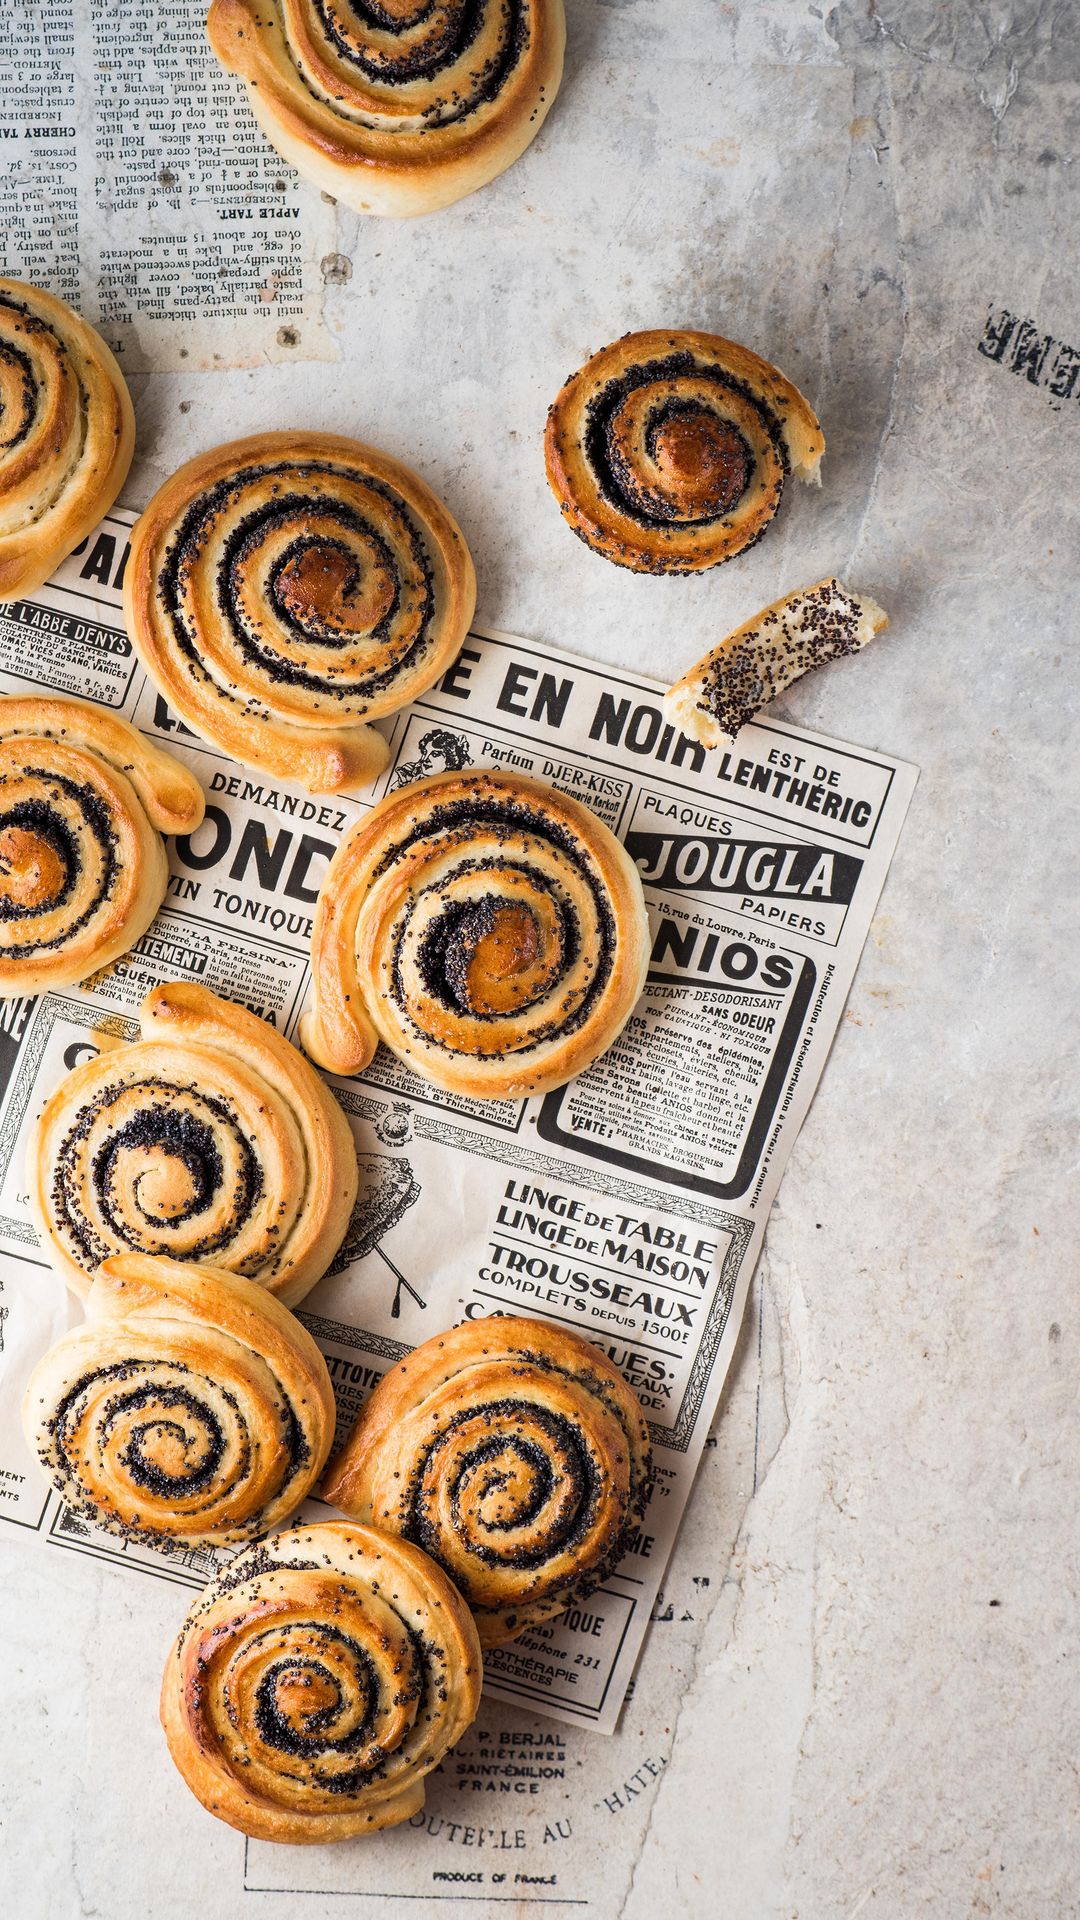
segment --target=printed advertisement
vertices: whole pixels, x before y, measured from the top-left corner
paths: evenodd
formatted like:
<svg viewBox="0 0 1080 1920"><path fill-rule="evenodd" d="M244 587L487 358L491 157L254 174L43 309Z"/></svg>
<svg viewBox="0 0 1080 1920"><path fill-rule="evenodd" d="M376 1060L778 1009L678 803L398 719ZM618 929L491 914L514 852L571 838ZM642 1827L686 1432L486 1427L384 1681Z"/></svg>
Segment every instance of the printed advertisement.
<svg viewBox="0 0 1080 1920"><path fill-rule="evenodd" d="M570 1084L536 1099L480 1101L439 1092L383 1049L358 1079L333 1083L356 1134L361 1193L343 1251L299 1311L327 1356L344 1431L382 1371L428 1335L467 1317L537 1314L594 1340L633 1383L651 1423L657 1469L650 1505L622 1563L589 1602L487 1656L488 1700L528 1705L561 1722L611 1733L621 1711L729 1362L770 1202L829 1049L915 779L909 767L771 722L746 729L730 752L709 754L665 721L656 684L503 634L473 634L439 685L388 724L391 763L372 791L358 798L313 796L239 767L188 733L140 671L123 628L120 601L130 515L114 513L34 598L0 610L0 686L76 691L125 715L192 766L210 802L199 831L172 844L170 889L155 922L133 952L79 989L4 1004L0 1037L0 1234L6 1362L0 1421L0 1511L39 1540L197 1587L218 1563L212 1552L165 1555L97 1535L46 1492L20 1437L16 1410L28 1368L71 1311L41 1255L26 1211L25 1140L35 1114L60 1077L96 1048L135 1036L141 999L161 979L193 979L246 1004L294 1039L309 989L309 943L320 882L343 833L380 795L422 775L473 763L521 770L582 799L627 843L644 880L652 941L647 988L612 1050Z"/></svg>

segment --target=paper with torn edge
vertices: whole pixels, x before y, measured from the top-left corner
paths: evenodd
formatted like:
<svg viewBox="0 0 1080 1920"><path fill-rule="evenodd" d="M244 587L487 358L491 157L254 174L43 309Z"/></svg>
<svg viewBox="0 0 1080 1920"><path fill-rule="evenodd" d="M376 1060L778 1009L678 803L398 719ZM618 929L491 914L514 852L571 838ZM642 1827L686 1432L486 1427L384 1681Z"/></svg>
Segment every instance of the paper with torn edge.
<svg viewBox="0 0 1080 1920"><path fill-rule="evenodd" d="M443 767L496 764L542 778L589 804L627 843L643 875L654 941L648 986L611 1052L570 1085L529 1101L473 1101L433 1089L384 1049L359 1079L332 1082L354 1127L361 1166L361 1207L343 1254L299 1311L327 1355L344 1430L381 1373L413 1345L464 1317L506 1312L543 1315L600 1343L637 1389L653 1426L657 1484L643 1523L619 1569L588 1602L486 1657L488 1696L608 1733L615 1727L727 1369L770 1204L828 1052L916 778L909 765L771 721L746 728L730 751L709 753L664 721L656 683L503 634L473 634L439 686L389 723L389 770L363 800L312 796L240 767L189 734L143 676L123 629L119 600L131 514L114 513L33 600L0 607L0 688L77 692L121 713L189 763L208 793L207 819L194 836L174 843L166 904L135 951L83 988L0 1005L0 1268L5 1349L0 1397L0 1514L49 1550L71 1550L193 1587L219 1563L209 1551L166 1556L89 1531L46 1488L19 1435L18 1406L29 1365L77 1309L44 1263L25 1209L24 1143L32 1118L61 1075L107 1039L135 1035L139 1002L159 979L191 978L247 1003L292 1038L309 988L308 942L319 883L341 835L383 792Z"/></svg>
<svg viewBox="0 0 1080 1920"><path fill-rule="evenodd" d="M0 272L32 280L69 301L104 335L126 373L252 365L275 361L335 359L339 353L322 314L324 284L338 273L333 205L306 190L265 140L243 98L243 84L221 71L208 46L204 0L111 0L108 6L84 6L80 0L49 0L49 5L0 7Z"/></svg>

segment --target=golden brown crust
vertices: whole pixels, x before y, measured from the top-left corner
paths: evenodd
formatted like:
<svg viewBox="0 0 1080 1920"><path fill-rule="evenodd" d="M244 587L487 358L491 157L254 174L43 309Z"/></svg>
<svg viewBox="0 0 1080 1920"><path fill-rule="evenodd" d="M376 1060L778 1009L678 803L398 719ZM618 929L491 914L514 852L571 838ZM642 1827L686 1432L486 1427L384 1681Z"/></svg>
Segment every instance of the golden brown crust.
<svg viewBox="0 0 1080 1920"><path fill-rule="evenodd" d="M779 504L787 471L816 482L825 442L819 423L805 399L777 368L739 344L697 330L673 329L630 333L597 353L567 381L550 409L544 441L548 481L568 524L591 549L631 570L664 574L697 573L729 559L764 535Z"/></svg>
<svg viewBox="0 0 1080 1920"><path fill-rule="evenodd" d="M476 576L461 530L431 489L399 461L351 439L324 433L271 432L227 443L189 461L158 491L134 528L123 594L128 631L145 667L174 710L195 731L244 763L325 793L367 786L387 762L386 742L369 722L396 710L433 685L455 658L473 616Z"/></svg>
<svg viewBox="0 0 1080 1920"><path fill-rule="evenodd" d="M616 838L586 807L542 783L506 772L465 769L423 779L387 796L353 829L332 860L316 909L312 954L314 1004L301 1023L301 1040L316 1062L340 1074L356 1074L371 1060L380 1038L423 1076L455 1092L478 1097L523 1097L562 1084L597 1058L619 1033L643 987L649 951L648 923L638 871Z"/></svg>
<svg viewBox="0 0 1080 1920"><path fill-rule="evenodd" d="M664 696L664 712L683 732L710 748L727 743L766 705L800 677L819 666L862 649L887 623L887 615L871 598L853 593L833 576L782 597L734 631L692 667Z"/></svg>
<svg viewBox="0 0 1080 1920"><path fill-rule="evenodd" d="M469 1321L426 1342L384 1376L365 1405L342 1452L332 1462L322 1488L324 1498L357 1518L413 1540L439 1562L471 1605L483 1646L502 1644L565 1609L601 1584L623 1553L647 1501L651 1470L648 1430L637 1398L604 1353L574 1334L542 1321L503 1316Z"/></svg>
<svg viewBox="0 0 1080 1920"><path fill-rule="evenodd" d="M194 984L173 983L155 987L142 1004L140 1042L112 1047L73 1069L48 1100L29 1138L27 1163L31 1207L50 1259L72 1289L83 1295L104 1258L129 1251L158 1253L247 1275L288 1305L295 1305L325 1272L343 1239L358 1187L354 1138L339 1105L303 1056L266 1021Z"/></svg>
<svg viewBox="0 0 1080 1920"><path fill-rule="evenodd" d="M86 703L59 697L0 697L0 997L35 993L76 982L107 966L137 943L155 916L167 887L168 867L161 834L192 832L203 819L204 799L198 783L182 764L146 740L122 719Z"/></svg>
<svg viewBox="0 0 1080 1920"><path fill-rule="evenodd" d="M113 504L129 471L134 444L134 415L129 393L114 356L99 335L61 300L21 280L0 277L0 601L32 594L91 530Z"/></svg>
<svg viewBox="0 0 1080 1920"><path fill-rule="evenodd" d="M335 1403L326 1365L310 1334L266 1289L217 1267L191 1266L160 1256L126 1254L102 1262L87 1298L87 1321L54 1345L33 1371L22 1406L26 1437L61 1496L82 1517L128 1539L160 1547L209 1546L252 1539L287 1520L310 1490L328 1456L334 1433Z"/></svg>
<svg viewBox="0 0 1080 1920"><path fill-rule="evenodd" d="M212 0L207 24L211 47L223 65L246 80L252 109L269 140L309 181L361 212L397 216L424 214L450 204L482 186L515 162L538 132L560 84L565 38L563 0L481 0L471 16L475 31L459 32L466 15L460 8L411 9L377 27L366 28L358 13L305 0Z"/></svg>
<svg viewBox="0 0 1080 1920"><path fill-rule="evenodd" d="M423 1807L425 1778L461 1737L477 1713L482 1679L482 1655L468 1610L440 1569L415 1547L363 1526L333 1523L294 1529L245 1552L195 1601L167 1660L161 1694L161 1718L172 1758L192 1792L218 1818L254 1838L291 1844L321 1844L399 1824Z"/></svg>

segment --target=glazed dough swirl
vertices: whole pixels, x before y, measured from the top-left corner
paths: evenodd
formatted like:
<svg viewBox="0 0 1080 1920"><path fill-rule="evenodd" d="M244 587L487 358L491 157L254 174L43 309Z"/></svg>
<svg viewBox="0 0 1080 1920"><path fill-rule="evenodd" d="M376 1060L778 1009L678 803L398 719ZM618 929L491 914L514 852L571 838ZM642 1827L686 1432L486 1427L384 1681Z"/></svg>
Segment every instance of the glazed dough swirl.
<svg viewBox="0 0 1080 1920"><path fill-rule="evenodd" d="M565 36L563 0L212 0L207 24L211 45L220 62L248 82L250 104L265 133L280 153L317 186L362 212L387 215L430 213L476 190L512 164L537 134L560 84Z"/></svg>
<svg viewBox="0 0 1080 1920"><path fill-rule="evenodd" d="M62 301L18 279L0 279L0 601L34 593L114 503L127 475L134 446L134 414L126 384L112 353L98 335Z"/></svg>
<svg viewBox="0 0 1080 1920"><path fill-rule="evenodd" d="M141 1041L109 1048L72 1070L47 1103L28 1142L28 1173L32 1206L49 1257L74 1291L84 1295L103 1260L119 1252L164 1253L177 1259L213 1265L250 1277L290 1306L299 1301L326 1269L342 1241L357 1190L357 1163L352 1135L341 1108L304 1058L264 1020L198 986L178 982L154 988L141 1005Z"/></svg>
<svg viewBox="0 0 1080 1920"><path fill-rule="evenodd" d="M396 710L432 685L452 662L470 625L475 602L475 574L462 534L445 507L417 476L387 455L336 435L265 433L218 447L188 463L159 490L135 527L125 582L125 617L142 662L172 707L195 731L242 762L319 791L339 791L368 784L386 763L386 743L367 722Z"/></svg>
<svg viewBox="0 0 1080 1920"><path fill-rule="evenodd" d="M191 833L203 819L204 801L200 786L180 763L148 742L122 719L85 703L62 698L0 696L0 997L34 993L77 982L134 946L154 918L166 890L168 866L161 833Z"/></svg>
<svg viewBox="0 0 1080 1920"><path fill-rule="evenodd" d="M616 1038L642 988L649 949L648 924L638 871L615 837L587 808L539 782L506 773L468 769L423 779L386 797L353 829L330 864L317 907L313 940L314 1009L301 1022L302 1043L320 1064L338 1073L355 1074L369 1062L380 1039L429 1079L453 1091L479 1097L521 1097L560 1085L595 1059Z"/></svg>
<svg viewBox="0 0 1080 1920"><path fill-rule="evenodd" d="M563 1610L599 1586L623 1553L647 1500L651 1468L648 1431L639 1403L613 1364L591 1344L548 1323L511 1316L470 1321L423 1344L385 1375L367 1402L341 1455L332 1464L322 1490L329 1501L358 1518L413 1540L442 1565L472 1608L482 1646L502 1644Z"/></svg>
<svg viewBox="0 0 1080 1920"><path fill-rule="evenodd" d="M595 354L565 385L550 409L544 445L548 479L568 525L592 549L626 568L660 575L705 571L761 539L778 507L788 472L817 483L825 442L818 421L804 398L777 368L741 346L712 334L681 330L631 333Z"/></svg>
<svg viewBox="0 0 1080 1920"><path fill-rule="evenodd" d="M218 1268L193 1267L159 1256L125 1255L103 1262L87 1298L87 1322L61 1339L38 1363L27 1387L23 1413L27 1437L61 1496L81 1515L115 1533L159 1547L213 1545L250 1539L286 1520L310 1490L329 1452L334 1430L334 1398L325 1362L310 1335L265 1289Z"/></svg>
<svg viewBox="0 0 1080 1920"><path fill-rule="evenodd" d="M253 1837L292 1844L329 1842L400 1823L424 1805L424 1780L473 1721L480 1701L482 1656L467 1608L443 1573L418 1548L360 1525L335 1523L294 1529L247 1551L195 1601L168 1658L161 1695L161 1716L173 1760L193 1793L217 1817Z"/></svg>

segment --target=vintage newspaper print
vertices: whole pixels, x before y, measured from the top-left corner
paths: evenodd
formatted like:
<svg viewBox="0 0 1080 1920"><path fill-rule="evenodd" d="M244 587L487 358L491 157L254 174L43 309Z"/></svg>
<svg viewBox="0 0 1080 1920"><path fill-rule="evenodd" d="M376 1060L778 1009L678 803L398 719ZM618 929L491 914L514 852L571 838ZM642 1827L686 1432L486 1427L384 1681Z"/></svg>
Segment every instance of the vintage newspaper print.
<svg viewBox="0 0 1080 1920"><path fill-rule="evenodd" d="M390 723L391 765L369 798L314 797L239 767L188 734L137 668L118 609L131 515L113 514L34 599L0 608L0 687L75 692L122 713L185 759L202 781L209 803L203 827L171 847L172 877L164 908L136 950L83 988L1 1005L0 1024L0 1246L5 1372L0 1408L0 1513L46 1546L84 1552L192 1586L213 1570L213 1554L162 1555L94 1535L47 1493L18 1433L17 1405L29 1365L69 1314L61 1283L45 1267L25 1211L24 1140L35 1111L61 1075L106 1039L134 1035L139 1001L160 978L192 978L248 1004L293 1038L308 986L308 943L320 879L344 831L382 793L422 774L475 762L533 773L585 801L627 842L645 880L653 940L648 987L612 1051L569 1086L531 1100L472 1101L433 1089L383 1050L360 1079L333 1083L354 1126L361 1167L361 1197L345 1249L300 1310L326 1354L345 1424L388 1364L446 1324L492 1313L541 1314L598 1342L636 1387L651 1420L658 1472L649 1511L620 1568L588 1603L487 1657L488 1697L609 1733L616 1725L733 1348L769 1205L828 1051L915 779L910 767L775 723L745 729L730 752L709 754L664 722L655 684L505 635L474 634L439 686Z"/></svg>
<svg viewBox="0 0 1080 1920"><path fill-rule="evenodd" d="M218 67L206 40L204 0L53 0L6 0L0 11L0 272L26 278L63 296L102 332L127 372L205 368L336 357L336 347L322 319L323 286L338 273L333 206L317 196L296 193L296 177L274 152L237 96L243 85Z"/></svg>

